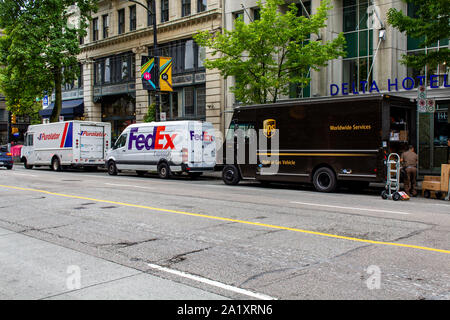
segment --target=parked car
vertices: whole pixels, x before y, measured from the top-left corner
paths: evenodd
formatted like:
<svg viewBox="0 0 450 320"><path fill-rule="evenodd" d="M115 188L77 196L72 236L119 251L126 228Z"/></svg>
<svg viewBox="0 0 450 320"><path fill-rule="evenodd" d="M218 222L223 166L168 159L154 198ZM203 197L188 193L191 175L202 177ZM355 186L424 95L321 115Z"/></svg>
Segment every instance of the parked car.
<svg viewBox="0 0 450 320"><path fill-rule="evenodd" d="M6 145L2 146L0 146L0 167L5 167L9 170L11 170L13 167L13 160L11 152L8 150L8 146Z"/></svg>

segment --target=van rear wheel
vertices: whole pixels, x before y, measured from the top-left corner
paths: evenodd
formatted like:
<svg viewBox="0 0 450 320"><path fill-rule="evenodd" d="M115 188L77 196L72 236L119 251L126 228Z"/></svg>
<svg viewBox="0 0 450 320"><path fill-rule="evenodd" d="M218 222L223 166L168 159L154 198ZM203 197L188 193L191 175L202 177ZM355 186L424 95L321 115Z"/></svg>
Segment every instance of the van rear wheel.
<svg viewBox="0 0 450 320"><path fill-rule="evenodd" d="M327 167L322 167L317 170L314 174L313 179L313 183L316 190L320 192L333 192L336 188L337 184L337 180L334 171Z"/></svg>
<svg viewBox="0 0 450 320"><path fill-rule="evenodd" d="M27 162L26 158L24 161L24 168L27 169L31 169L34 167L32 165L28 165Z"/></svg>
<svg viewBox="0 0 450 320"><path fill-rule="evenodd" d="M169 164L162 162L164 163L159 164L158 167L158 174L161 179L168 179L170 176L170 169L168 165Z"/></svg>
<svg viewBox="0 0 450 320"><path fill-rule="evenodd" d="M228 165L224 167L222 173L222 178L225 184L230 185L236 185L238 184L240 180L240 176L239 171L237 167L233 165Z"/></svg>
<svg viewBox="0 0 450 320"><path fill-rule="evenodd" d="M53 157L52 164L52 170L55 171L61 171L61 165L59 159L55 157L54 159Z"/></svg>

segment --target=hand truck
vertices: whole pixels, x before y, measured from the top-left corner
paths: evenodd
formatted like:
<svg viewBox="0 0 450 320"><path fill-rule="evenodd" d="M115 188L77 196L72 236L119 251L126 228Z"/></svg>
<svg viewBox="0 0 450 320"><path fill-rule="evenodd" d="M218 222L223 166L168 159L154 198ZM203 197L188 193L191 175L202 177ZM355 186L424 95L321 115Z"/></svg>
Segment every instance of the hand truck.
<svg viewBox="0 0 450 320"><path fill-rule="evenodd" d="M401 194L399 193L400 185L400 175L401 165L400 160L401 160L399 155L395 153L391 153L388 157L386 162L387 168L387 178L385 188L382 192L381 197L384 199L391 199L397 201L401 199Z"/></svg>

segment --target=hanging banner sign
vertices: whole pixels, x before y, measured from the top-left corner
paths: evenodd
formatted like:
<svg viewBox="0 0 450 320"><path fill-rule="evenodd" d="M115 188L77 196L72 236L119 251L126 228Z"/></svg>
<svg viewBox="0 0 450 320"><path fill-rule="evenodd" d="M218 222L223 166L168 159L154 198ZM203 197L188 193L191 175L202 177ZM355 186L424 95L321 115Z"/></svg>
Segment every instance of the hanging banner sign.
<svg viewBox="0 0 450 320"><path fill-rule="evenodd" d="M159 67L160 80L159 82L161 91L166 91L171 92L173 91L172 82L172 63L173 59L170 57L159 57L159 63L160 69Z"/></svg>
<svg viewBox="0 0 450 320"><path fill-rule="evenodd" d="M157 65L158 59L154 57L151 58L143 56L145 57L142 57L141 69L140 69L142 81L143 81L143 88L146 90L157 91L159 86L158 81L158 77L157 72L158 70Z"/></svg>

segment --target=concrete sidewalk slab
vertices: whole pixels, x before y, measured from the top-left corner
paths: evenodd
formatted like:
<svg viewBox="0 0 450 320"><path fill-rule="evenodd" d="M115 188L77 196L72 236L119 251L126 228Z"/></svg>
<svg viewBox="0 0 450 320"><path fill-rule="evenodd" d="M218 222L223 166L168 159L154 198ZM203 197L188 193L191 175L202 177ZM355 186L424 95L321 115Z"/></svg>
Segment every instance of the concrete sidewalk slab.
<svg viewBox="0 0 450 320"><path fill-rule="evenodd" d="M224 297L182 284L144 273L140 271L37 239L0 228L0 299L6 300L15 299L33 300L38 299L146 299L167 299L172 300L185 299L224 299Z"/></svg>

